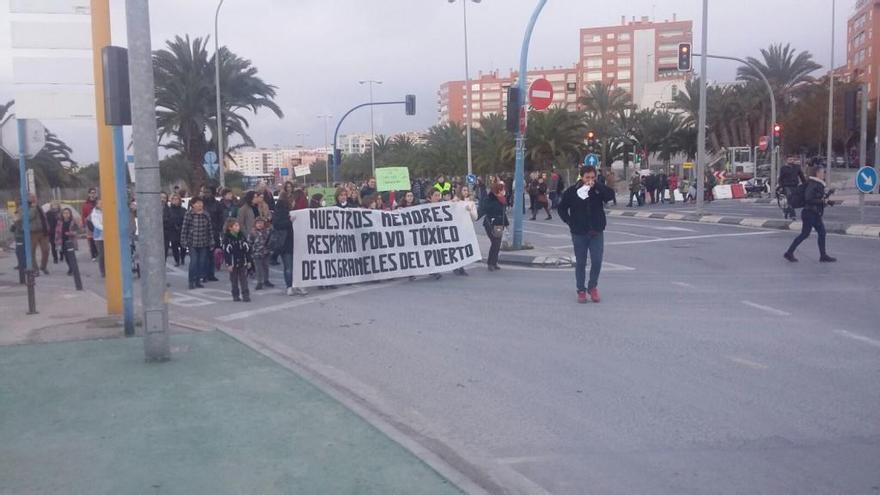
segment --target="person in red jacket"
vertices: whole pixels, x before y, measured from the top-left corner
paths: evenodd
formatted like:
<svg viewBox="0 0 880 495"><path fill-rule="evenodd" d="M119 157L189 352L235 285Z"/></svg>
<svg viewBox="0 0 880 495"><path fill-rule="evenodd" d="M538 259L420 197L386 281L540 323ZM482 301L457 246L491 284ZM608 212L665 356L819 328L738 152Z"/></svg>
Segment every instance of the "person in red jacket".
<svg viewBox="0 0 880 495"><path fill-rule="evenodd" d="M668 178L668 184L670 195L670 203L673 204L675 203L675 192L679 186L679 181L676 173L673 171Z"/></svg>

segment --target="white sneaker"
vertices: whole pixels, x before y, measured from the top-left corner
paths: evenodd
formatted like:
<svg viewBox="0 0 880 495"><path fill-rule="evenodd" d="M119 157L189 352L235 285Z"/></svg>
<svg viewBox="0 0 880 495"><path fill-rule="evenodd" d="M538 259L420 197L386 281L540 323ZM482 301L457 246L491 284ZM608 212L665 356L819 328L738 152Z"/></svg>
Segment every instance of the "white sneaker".
<svg viewBox="0 0 880 495"><path fill-rule="evenodd" d="M302 288L297 288L296 291L298 295L304 296L309 294L309 293L306 289Z"/></svg>
<svg viewBox="0 0 880 495"><path fill-rule="evenodd" d="M286 295L288 296L292 296L294 295L294 291L293 287L288 287L286 290Z"/></svg>

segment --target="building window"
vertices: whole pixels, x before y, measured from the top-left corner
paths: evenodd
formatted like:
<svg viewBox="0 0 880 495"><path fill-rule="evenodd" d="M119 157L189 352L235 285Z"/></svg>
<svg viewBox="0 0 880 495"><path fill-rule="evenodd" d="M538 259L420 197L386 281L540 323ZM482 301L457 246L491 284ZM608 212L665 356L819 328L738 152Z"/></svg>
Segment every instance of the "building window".
<svg viewBox="0 0 880 495"><path fill-rule="evenodd" d="M658 46L658 50L661 51L677 51L679 47L677 43L663 43Z"/></svg>
<svg viewBox="0 0 880 495"><path fill-rule="evenodd" d="M606 65L615 65L615 60L613 59L607 59L606 61Z"/></svg>
<svg viewBox="0 0 880 495"><path fill-rule="evenodd" d="M631 39L631 35L628 33L623 33L619 35L618 38L621 41L628 41Z"/></svg>
<svg viewBox="0 0 880 495"><path fill-rule="evenodd" d="M576 83L572 82L570 82L566 84L566 92L569 93L574 93L578 90L577 89Z"/></svg>
<svg viewBox="0 0 880 495"><path fill-rule="evenodd" d="M600 57L595 57L591 58L585 59L585 64L586 68L591 69L601 68L602 66L602 58Z"/></svg>
<svg viewBox="0 0 880 495"><path fill-rule="evenodd" d="M677 65L678 63L678 58L676 57L662 57L658 59L658 63L662 65L672 64Z"/></svg>
<svg viewBox="0 0 880 495"><path fill-rule="evenodd" d="M598 45L599 46L587 46L583 48L583 51L584 55L598 55L602 53L602 46Z"/></svg>
<svg viewBox="0 0 880 495"><path fill-rule="evenodd" d="M615 39L615 34L613 33L610 33L606 34L606 39L611 40L611 39Z"/></svg>
<svg viewBox="0 0 880 495"><path fill-rule="evenodd" d="M678 30L675 30L671 31L661 31L659 34L660 38L671 38L684 36L684 31Z"/></svg>
<svg viewBox="0 0 880 495"><path fill-rule="evenodd" d="M600 35L594 34L588 34L583 36L583 41L586 43L597 43L601 42L602 39Z"/></svg>
<svg viewBox="0 0 880 495"><path fill-rule="evenodd" d="M587 72L586 77L586 81L601 81L602 79L602 72L600 71L590 71L592 72Z"/></svg>
<svg viewBox="0 0 880 495"><path fill-rule="evenodd" d="M606 52L613 52L615 51L615 47L613 46L609 46L607 47L606 48Z"/></svg>
<svg viewBox="0 0 880 495"><path fill-rule="evenodd" d="M672 85L671 90L671 95L673 99L677 98L679 94L679 90L677 85Z"/></svg>
<svg viewBox="0 0 880 495"><path fill-rule="evenodd" d="M617 85L617 87L627 92L631 92L631 85L628 83L621 83Z"/></svg>
<svg viewBox="0 0 880 495"><path fill-rule="evenodd" d="M619 57L617 60L617 65L620 66L627 67L631 66L631 57L626 56L628 57Z"/></svg>
<svg viewBox="0 0 880 495"><path fill-rule="evenodd" d="M631 45L627 44L619 44L621 45L617 45L617 49L618 53L631 53L632 49Z"/></svg>
<svg viewBox="0 0 880 495"><path fill-rule="evenodd" d="M619 70L617 73L617 79L622 80L629 80L631 77L631 71L629 70Z"/></svg>

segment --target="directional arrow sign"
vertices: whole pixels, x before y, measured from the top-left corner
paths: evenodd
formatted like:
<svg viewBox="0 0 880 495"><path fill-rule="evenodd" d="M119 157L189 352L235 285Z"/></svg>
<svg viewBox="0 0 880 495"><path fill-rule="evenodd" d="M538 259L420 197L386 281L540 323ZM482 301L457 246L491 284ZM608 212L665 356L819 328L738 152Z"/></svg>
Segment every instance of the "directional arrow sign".
<svg viewBox="0 0 880 495"><path fill-rule="evenodd" d="M877 172L874 168L868 167L861 167L856 176L856 185L860 192L865 193L869 193L873 191L878 182L878 177Z"/></svg>
<svg viewBox="0 0 880 495"><path fill-rule="evenodd" d="M594 166L594 167L599 165L599 156L595 154L587 154L584 160L584 164L587 166Z"/></svg>

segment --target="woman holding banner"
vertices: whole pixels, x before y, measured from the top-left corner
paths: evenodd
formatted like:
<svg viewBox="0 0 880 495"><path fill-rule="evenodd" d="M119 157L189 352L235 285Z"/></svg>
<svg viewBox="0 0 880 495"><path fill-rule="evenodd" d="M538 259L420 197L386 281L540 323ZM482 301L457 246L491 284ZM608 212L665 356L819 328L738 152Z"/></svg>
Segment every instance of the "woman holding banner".
<svg viewBox="0 0 880 495"><path fill-rule="evenodd" d="M509 225L509 221L506 212L507 203L505 185L503 181L498 180L492 184L490 191L486 196L481 203L478 217L484 217L483 224L490 241L490 250L487 262L489 272L500 270L498 264L498 260L504 228Z"/></svg>
<svg viewBox="0 0 880 495"><path fill-rule="evenodd" d="M465 209L469 212L472 221L476 221L478 218L477 206L472 198L471 192L468 186L464 185L459 187L456 195L453 199L453 202L461 202L465 205ZM454 270L455 275L467 276L468 274L464 267Z"/></svg>
<svg viewBox="0 0 880 495"><path fill-rule="evenodd" d="M344 187L341 187L336 190L335 198L336 202L335 206L339 208L351 208L356 206L349 203L349 193L348 189Z"/></svg>
<svg viewBox="0 0 880 495"><path fill-rule="evenodd" d="M291 202L291 195L287 190L283 190L278 198L272 219L272 225L275 235L283 235L284 239L278 250L280 254L283 265L284 278L286 289L286 294L290 296L294 295L294 290L292 286L293 268L292 249L293 251L293 240L292 223L290 218Z"/></svg>

